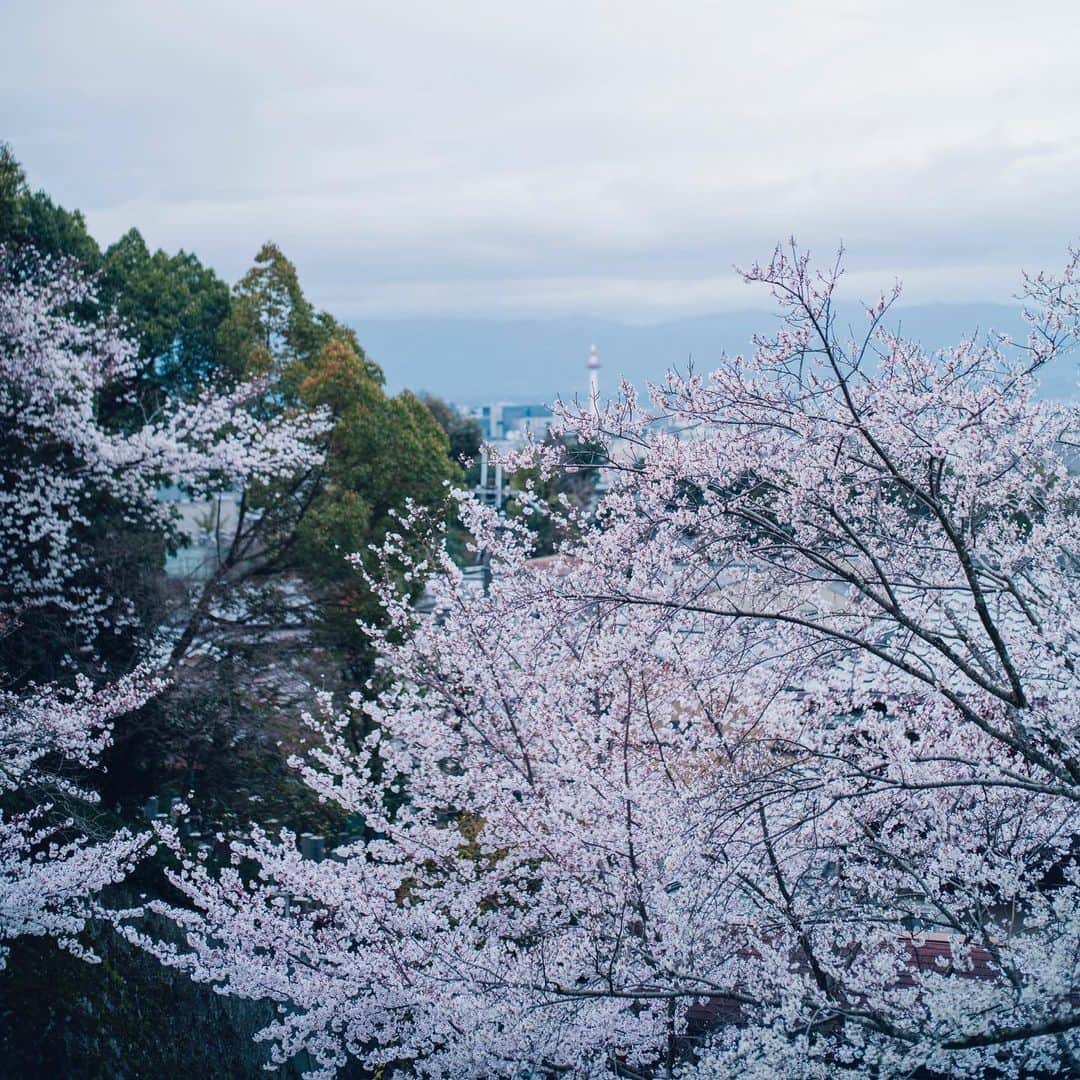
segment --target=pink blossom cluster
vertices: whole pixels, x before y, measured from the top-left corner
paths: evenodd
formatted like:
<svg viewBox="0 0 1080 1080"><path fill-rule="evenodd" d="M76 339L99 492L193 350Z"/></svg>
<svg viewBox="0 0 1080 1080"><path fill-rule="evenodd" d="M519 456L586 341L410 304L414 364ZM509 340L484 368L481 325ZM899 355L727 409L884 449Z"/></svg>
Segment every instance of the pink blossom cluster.
<svg viewBox="0 0 1080 1080"><path fill-rule="evenodd" d="M0 413L5 451L0 470L0 610L19 612L53 606L73 622L90 628L109 611L122 611L124 598L103 595L99 587L80 579L87 552L75 541L79 529L90 525L96 499L109 498L121 508L125 521L149 527L168 527L174 508L156 497L161 486L178 485L196 494L223 491L293 473L318 462L322 453L315 438L327 425L319 413L263 419L247 406L266 388L256 381L222 393L209 389L195 402L172 402L133 430L111 430L100 421L101 398L108 390L122 390L137 372L137 346L108 312L93 319L77 318L74 309L97 306L92 284L61 263L45 273L23 280L0 272Z"/></svg>
<svg viewBox="0 0 1080 1080"><path fill-rule="evenodd" d="M96 959L77 938L95 909L93 894L124 879L149 847L150 835L103 829L99 838L86 835L87 817L98 800L84 780L110 742L112 719L142 705L159 685L142 672L97 692L84 680L71 692L46 687L18 694L0 690L0 797L16 797L15 809L0 812L0 967L4 964L9 940L22 935L54 937L62 947L87 960Z"/></svg>

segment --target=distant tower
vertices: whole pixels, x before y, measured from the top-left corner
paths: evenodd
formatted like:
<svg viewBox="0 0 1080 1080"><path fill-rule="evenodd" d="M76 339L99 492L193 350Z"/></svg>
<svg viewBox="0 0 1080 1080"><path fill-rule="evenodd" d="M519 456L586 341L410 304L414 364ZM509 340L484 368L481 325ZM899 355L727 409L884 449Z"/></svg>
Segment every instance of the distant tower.
<svg viewBox="0 0 1080 1080"><path fill-rule="evenodd" d="M594 414L599 415L599 378L598 373L601 366L594 343L590 348L587 366L589 372L590 392L590 400Z"/></svg>

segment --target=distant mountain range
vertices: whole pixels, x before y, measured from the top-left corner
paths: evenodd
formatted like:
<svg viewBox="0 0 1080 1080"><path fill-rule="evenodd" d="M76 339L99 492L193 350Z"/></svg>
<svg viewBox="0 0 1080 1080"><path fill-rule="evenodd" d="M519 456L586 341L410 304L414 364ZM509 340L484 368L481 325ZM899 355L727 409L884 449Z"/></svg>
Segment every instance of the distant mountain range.
<svg viewBox="0 0 1080 1080"><path fill-rule="evenodd" d="M614 394L623 375L640 388L673 366L683 371L691 361L698 371L708 371L722 352L748 352L753 332L767 331L777 323L773 312L744 310L646 325L635 325L582 317L547 320L494 320L429 318L402 320L369 320L355 326L364 348L385 370L389 390L428 391L463 406L498 401L541 402L587 394L588 381L585 364L590 345L595 343L602 363L601 386L603 394ZM1026 331L1019 308L996 304L939 304L897 308L889 324L933 350L952 343L975 331L997 330L1023 341ZM1042 394L1052 398L1077 397L1077 359L1074 354L1043 374ZM854 307L849 315L854 325L862 327L864 318Z"/></svg>

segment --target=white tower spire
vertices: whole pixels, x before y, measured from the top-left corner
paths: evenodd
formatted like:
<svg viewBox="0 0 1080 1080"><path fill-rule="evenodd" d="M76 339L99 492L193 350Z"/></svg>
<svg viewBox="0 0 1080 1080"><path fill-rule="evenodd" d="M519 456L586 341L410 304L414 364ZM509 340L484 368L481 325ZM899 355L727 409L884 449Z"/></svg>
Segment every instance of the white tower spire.
<svg viewBox="0 0 1080 1080"><path fill-rule="evenodd" d="M594 414L599 416L599 380L598 373L601 366L594 343L591 347L587 363L587 368L589 372L590 394L590 400Z"/></svg>

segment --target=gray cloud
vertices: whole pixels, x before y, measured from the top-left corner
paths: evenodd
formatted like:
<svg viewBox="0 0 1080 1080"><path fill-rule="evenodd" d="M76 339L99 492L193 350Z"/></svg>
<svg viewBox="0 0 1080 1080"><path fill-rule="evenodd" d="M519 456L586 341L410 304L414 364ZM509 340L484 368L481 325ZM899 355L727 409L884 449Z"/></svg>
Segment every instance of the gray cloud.
<svg viewBox="0 0 1080 1080"><path fill-rule="evenodd" d="M239 275L262 240L273 237L297 261L310 294L342 316L596 314L638 322L754 304L730 270L790 234L825 252L842 240L850 251L851 287L868 295L900 274L912 300L1008 299L1022 266L1054 265L1077 232L1076 194L1080 168L1080 68L1073 62L1080 12L1073 3L922 2L714 3L433 3L142 2L5 5L0 17L7 58L0 75L0 128L37 182L68 205L81 206L102 242L137 223L152 244L194 249L230 278Z"/></svg>

